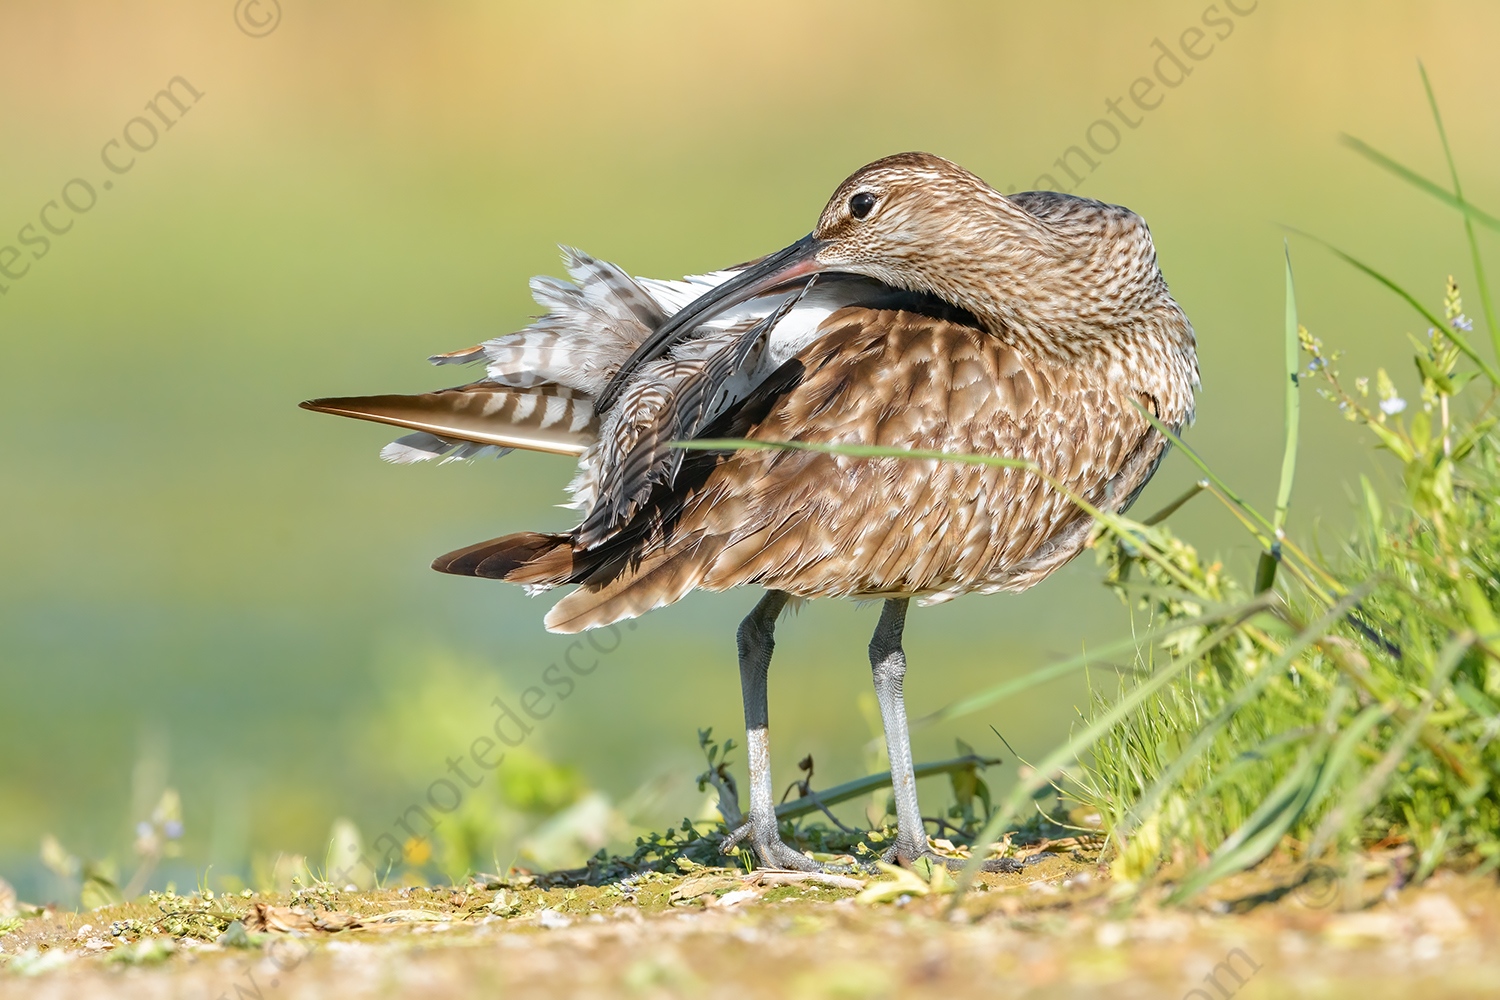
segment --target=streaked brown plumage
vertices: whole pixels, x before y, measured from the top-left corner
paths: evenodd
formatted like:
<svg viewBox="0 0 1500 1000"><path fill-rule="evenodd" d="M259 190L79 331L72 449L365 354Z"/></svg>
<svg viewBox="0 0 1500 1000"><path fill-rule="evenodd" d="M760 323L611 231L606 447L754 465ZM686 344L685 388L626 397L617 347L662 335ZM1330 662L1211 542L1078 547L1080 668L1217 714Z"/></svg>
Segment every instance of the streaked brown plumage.
<svg viewBox="0 0 1500 1000"><path fill-rule="evenodd" d="M751 839L765 861L803 866L765 824L769 779L764 720L764 674L776 615L788 596L888 598L871 655L892 751L903 861L927 851L913 790L902 791L901 761L908 771L899 639L907 598L940 601L965 593L1026 589L1076 555L1091 523L1074 503L1029 471L930 461L855 458L799 451L682 452L671 441L694 437L861 444L1024 458L1097 507L1120 510L1130 504L1156 468L1167 446L1139 408L1175 428L1191 420L1197 368L1192 328L1165 288L1146 225L1126 209L1045 191L1005 197L965 170L928 154L900 154L859 170L838 188L810 237L762 261L682 287L632 280L611 266L575 254L578 286L533 285L555 310L527 332L434 361L489 359L491 379L435 395L313 401L310 407L419 429L397 458L468 454L477 446L526 447L582 455L574 491L584 519L573 533L510 535L441 556L434 568L546 588L578 584L545 618L548 629L570 633L642 614L698 590L760 585L771 593L741 629L741 657L752 758Z"/></svg>

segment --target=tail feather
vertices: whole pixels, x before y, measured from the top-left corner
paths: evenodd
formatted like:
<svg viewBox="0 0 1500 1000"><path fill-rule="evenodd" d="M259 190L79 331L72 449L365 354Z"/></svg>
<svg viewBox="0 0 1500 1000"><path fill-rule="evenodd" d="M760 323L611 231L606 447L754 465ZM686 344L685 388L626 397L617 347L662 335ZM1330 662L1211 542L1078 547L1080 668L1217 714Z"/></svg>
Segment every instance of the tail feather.
<svg viewBox="0 0 1500 1000"><path fill-rule="evenodd" d="M403 465L438 459L440 464L492 455L498 457L509 453L512 448L481 444L437 436L426 432L416 432L391 442L382 448L380 455L382 459L393 464Z"/></svg>
<svg viewBox="0 0 1500 1000"><path fill-rule="evenodd" d="M591 402L561 386L542 386L527 390L482 381L455 388L414 395L386 395L315 399L301 403L302 408L394 425L430 435L446 446L411 436L400 440L399 460L421 460L421 451L435 458L463 442L501 448L517 448L575 456L583 454L598 436Z"/></svg>
<svg viewBox="0 0 1500 1000"><path fill-rule="evenodd" d="M484 346L480 344L459 350L433 355L428 359L431 364L438 365L470 363L484 359Z"/></svg>
<svg viewBox="0 0 1500 1000"><path fill-rule="evenodd" d="M575 569L571 535L533 532L520 532L468 546L441 556L432 563L433 569L448 574L479 577L542 587L558 586L572 581Z"/></svg>
<svg viewBox="0 0 1500 1000"><path fill-rule="evenodd" d="M621 620L638 617L650 611L674 603L697 587L723 540L711 539L702 545L674 553L658 552L602 583L587 583L563 598L544 617L545 628L554 633L574 633L609 625Z"/></svg>

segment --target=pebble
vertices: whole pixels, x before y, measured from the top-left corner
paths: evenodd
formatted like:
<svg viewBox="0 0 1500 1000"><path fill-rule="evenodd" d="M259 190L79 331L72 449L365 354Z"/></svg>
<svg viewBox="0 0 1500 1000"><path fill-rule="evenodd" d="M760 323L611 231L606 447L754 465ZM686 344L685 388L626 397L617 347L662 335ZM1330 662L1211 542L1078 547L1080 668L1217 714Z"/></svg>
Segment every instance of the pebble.
<svg viewBox="0 0 1500 1000"><path fill-rule="evenodd" d="M539 925L547 929L558 929L565 928L571 925L572 921L568 916L556 910L549 908L543 908L537 912L537 921Z"/></svg>

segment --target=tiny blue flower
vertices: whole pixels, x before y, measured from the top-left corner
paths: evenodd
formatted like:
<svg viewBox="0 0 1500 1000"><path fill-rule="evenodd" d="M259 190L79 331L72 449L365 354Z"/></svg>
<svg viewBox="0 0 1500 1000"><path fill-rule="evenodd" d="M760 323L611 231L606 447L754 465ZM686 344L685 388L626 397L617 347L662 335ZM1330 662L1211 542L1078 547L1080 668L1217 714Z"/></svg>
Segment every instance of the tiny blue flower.
<svg viewBox="0 0 1500 1000"><path fill-rule="evenodd" d="M1398 396L1393 396L1383 400L1379 404L1381 411L1387 415L1393 415L1401 413L1406 409L1407 405L1406 401Z"/></svg>
<svg viewBox="0 0 1500 1000"><path fill-rule="evenodd" d="M173 840L179 839L183 833L183 824L177 820L168 820L164 825L164 832L167 838Z"/></svg>

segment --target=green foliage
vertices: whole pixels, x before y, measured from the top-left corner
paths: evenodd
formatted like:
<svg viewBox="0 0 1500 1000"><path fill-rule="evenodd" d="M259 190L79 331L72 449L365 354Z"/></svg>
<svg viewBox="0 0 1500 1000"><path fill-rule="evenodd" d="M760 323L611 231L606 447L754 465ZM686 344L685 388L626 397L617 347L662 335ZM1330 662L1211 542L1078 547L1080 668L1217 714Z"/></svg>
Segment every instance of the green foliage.
<svg viewBox="0 0 1500 1000"><path fill-rule="evenodd" d="M1168 875L1179 900L1283 847L1311 861L1341 858L1377 845L1407 852L1409 877L1423 879L1440 864L1500 868L1500 615L1500 443L1494 411L1500 374L1473 346L1457 283L1449 278L1441 317L1381 272L1330 246L1337 255L1393 291L1430 323L1425 337L1413 337L1418 396L1410 403L1384 368L1346 388L1337 369L1338 357L1298 323L1288 262L1285 341L1288 358L1285 452L1274 520L1251 507L1192 450L1176 442L1207 478L1198 486L1218 498L1263 549L1253 581L1239 581L1159 524L1165 514L1140 522L1100 515L1096 545L1110 584L1144 617L1137 673L1113 692L1097 692L1085 725L1014 791L984 831L991 836L1016 817L1022 796L1055 781L1102 816L1111 838L1113 873L1128 883ZM1364 480L1360 524L1339 560L1329 565L1310 556L1284 534L1294 472L1299 386L1309 381L1400 464L1401 497L1389 505ZM1465 202L1455 174L1449 202L1462 211L1475 271L1484 280L1472 220L1487 218ZM1356 146L1401 177L1384 156ZM965 699L971 707L986 702L984 692Z"/></svg>
<svg viewBox="0 0 1500 1000"><path fill-rule="evenodd" d="M551 815L577 802L589 789L583 776L575 767L555 764L539 755L522 750L507 754L506 766L497 771L501 797L505 805L524 813L536 815Z"/></svg>
<svg viewBox="0 0 1500 1000"><path fill-rule="evenodd" d="M1456 283L1450 278L1444 302L1445 324L1414 340L1420 403L1409 404L1384 368L1347 390L1321 341L1300 328L1299 341L1320 393L1399 462L1403 496L1388 508L1365 481L1361 521L1339 565L1328 569L1289 545L1297 580L1231 630L1185 652L1181 642L1202 636L1206 626L1145 650L1142 665L1152 679L1177 670L1158 698L1141 700L1093 745L1087 766L1071 775L1078 796L1100 810L1116 843L1114 873L1125 880L1142 880L1173 861L1180 863L1178 897L1186 897L1223 875L1254 864L1280 845L1296 846L1309 860L1381 845L1409 845L1413 877L1423 878L1439 864L1500 865L1500 626L1494 608L1500 593L1500 438L1495 433L1495 385L1483 401L1459 398L1479 373L1458 371L1463 355L1449 333L1470 330ZM1244 590L1161 529L1152 541L1158 558L1147 558L1136 538L1114 533L1099 547L1111 581L1155 626L1201 614L1200 597L1236 604ZM1219 495L1249 525L1264 520L1243 502ZM1115 710L1121 701L1099 697L1095 717Z"/></svg>
<svg viewBox="0 0 1500 1000"><path fill-rule="evenodd" d="M211 891L184 896L170 891L163 893L149 892L149 901L160 909L162 916L158 922L158 929L174 938L189 936L205 940L216 940L239 915L238 911L226 909Z"/></svg>

